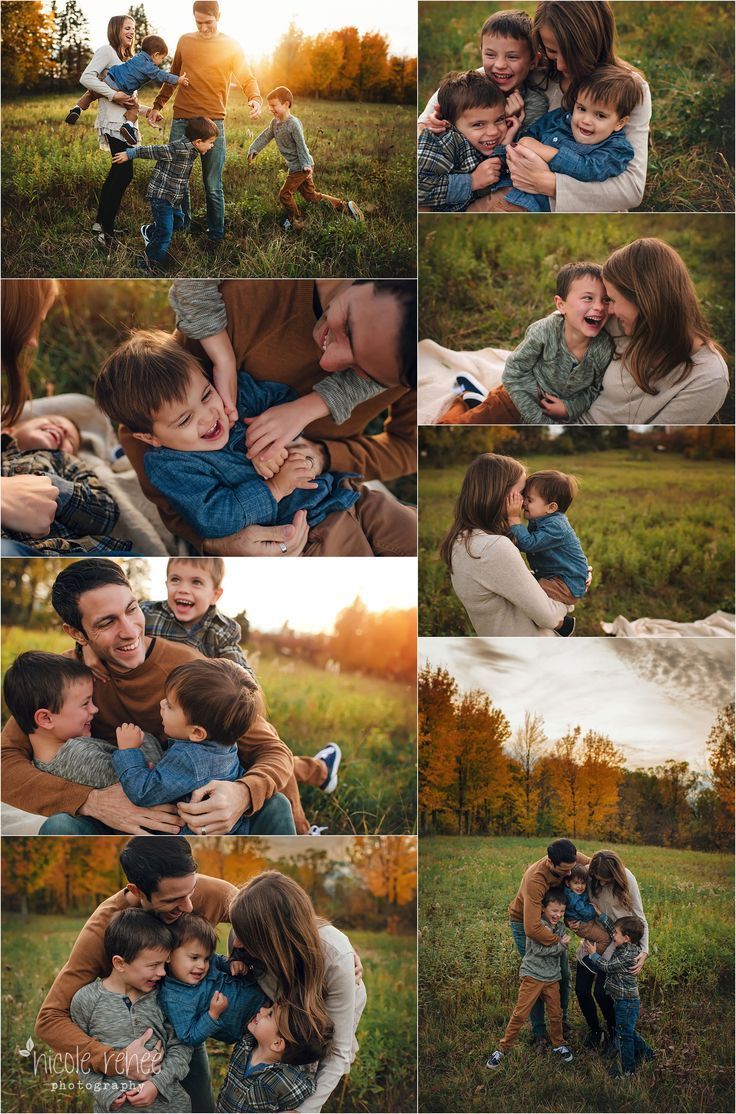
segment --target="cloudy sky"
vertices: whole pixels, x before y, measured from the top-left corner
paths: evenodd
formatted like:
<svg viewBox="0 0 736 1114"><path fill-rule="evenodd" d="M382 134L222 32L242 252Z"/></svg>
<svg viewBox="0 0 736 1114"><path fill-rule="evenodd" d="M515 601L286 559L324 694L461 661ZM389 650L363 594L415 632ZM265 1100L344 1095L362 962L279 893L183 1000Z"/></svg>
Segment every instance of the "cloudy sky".
<svg viewBox="0 0 736 1114"><path fill-rule="evenodd" d="M733 698L733 642L729 639L656 639L583 638L564 641L556 639L424 639L419 640L420 669L427 660L435 667L444 665L462 689L478 688L488 693L516 730L527 710L543 715L547 736L554 741L573 725L606 733L625 755L630 768L644 768L671 759L686 760L699 770L705 767L705 740L719 708Z"/></svg>

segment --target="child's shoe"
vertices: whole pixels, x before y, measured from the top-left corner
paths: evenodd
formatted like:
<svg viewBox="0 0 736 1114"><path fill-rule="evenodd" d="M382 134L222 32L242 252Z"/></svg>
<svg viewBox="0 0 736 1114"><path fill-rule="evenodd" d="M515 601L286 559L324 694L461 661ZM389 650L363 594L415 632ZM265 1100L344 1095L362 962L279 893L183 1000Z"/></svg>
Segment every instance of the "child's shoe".
<svg viewBox="0 0 736 1114"><path fill-rule="evenodd" d="M358 222L364 222L365 218L363 213L359 206L353 201L349 200L347 204L348 208L348 215L350 215L352 219Z"/></svg>
<svg viewBox="0 0 736 1114"><path fill-rule="evenodd" d="M486 400L489 391L480 383L468 375L458 375L455 381L465 403L471 408L473 408Z"/></svg>
<svg viewBox="0 0 736 1114"><path fill-rule="evenodd" d="M572 635L575 629L576 623L574 616L568 614L566 615L560 628L556 629L554 633L561 637L568 637Z"/></svg>
<svg viewBox="0 0 736 1114"><path fill-rule="evenodd" d="M331 794L337 786L338 780L338 771L341 760L341 749L336 743L332 742L327 745L314 756L316 760L322 760L325 764L327 768L327 777L320 786L320 789L327 794Z"/></svg>
<svg viewBox="0 0 736 1114"><path fill-rule="evenodd" d="M152 228L152 224L144 224L140 229L140 233L142 237L145 247L147 248L151 240Z"/></svg>
<svg viewBox="0 0 736 1114"><path fill-rule="evenodd" d="M76 104L69 112L65 118L65 123L69 125L74 125L78 122L82 109Z"/></svg>
<svg viewBox="0 0 736 1114"><path fill-rule="evenodd" d="M136 146L139 142L139 137L136 127L129 122L126 122L121 125L120 130L121 133L126 140L129 146Z"/></svg>
<svg viewBox="0 0 736 1114"><path fill-rule="evenodd" d="M553 1054L557 1054L565 1062L571 1062L573 1059L573 1054L567 1046L564 1044L553 1049Z"/></svg>
<svg viewBox="0 0 736 1114"><path fill-rule="evenodd" d="M501 1050L496 1050L489 1056L485 1066L490 1069L497 1069L500 1065L504 1054Z"/></svg>
<svg viewBox="0 0 736 1114"><path fill-rule="evenodd" d="M321 836L324 832L328 830L327 826L321 826L314 824L310 826L308 833L306 833L309 837L316 836Z"/></svg>
<svg viewBox="0 0 736 1114"><path fill-rule="evenodd" d="M286 218L283 223L283 228L288 232L292 230L293 226L291 220L288 218Z"/></svg>

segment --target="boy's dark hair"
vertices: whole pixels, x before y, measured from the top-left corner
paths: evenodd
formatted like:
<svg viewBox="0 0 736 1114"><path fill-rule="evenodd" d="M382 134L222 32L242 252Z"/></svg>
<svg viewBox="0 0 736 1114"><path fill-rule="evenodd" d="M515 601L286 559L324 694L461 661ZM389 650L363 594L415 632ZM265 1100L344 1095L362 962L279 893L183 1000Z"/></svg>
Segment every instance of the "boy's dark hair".
<svg viewBox="0 0 736 1114"><path fill-rule="evenodd" d="M575 862L577 854L576 846L569 840L565 838L560 838L550 843L547 848L547 855L554 865L557 866L562 862L570 863Z"/></svg>
<svg viewBox="0 0 736 1114"><path fill-rule="evenodd" d="M440 115L454 125L461 114L470 109L502 107L506 104L504 94L496 84L484 74L473 70L460 72L453 71L445 75L440 85L438 96Z"/></svg>
<svg viewBox="0 0 736 1114"><path fill-rule="evenodd" d="M199 569L209 575L216 590L220 587L224 578L225 570L225 564L223 558L213 557L199 558L179 557L169 558L167 563L166 574L167 580L173 564L186 564Z"/></svg>
<svg viewBox="0 0 736 1114"><path fill-rule="evenodd" d="M286 87L282 85L276 87L267 94L266 100L277 99L284 103L288 103L289 107L291 107L293 103L293 93Z"/></svg>
<svg viewBox="0 0 736 1114"><path fill-rule="evenodd" d="M29 736L38 729L33 716L37 710L44 709L56 714L61 711L69 686L77 680L92 680L92 673L83 663L75 658L39 651L28 651L20 654L6 672L3 684L3 695L8 708L23 731Z"/></svg>
<svg viewBox="0 0 736 1114"><path fill-rule="evenodd" d="M549 903L556 903L566 905L566 900L564 890L560 887L552 887L545 893L541 901L541 905L544 909Z"/></svg>
<svg viewBox="0 0 736 1114"><path fill-rule="evenodd" d="M630 915L617 919L614 923L614 928L618 928L622 934L628 936L632 943L636 945L640 944L645 931L645 926L642 920L638 916Z"/></svg>
<svg viewBox="0 0 736 1114"><path fill-rule="evenodd" d="M168 54L168 47L165 41L161 36L155 35L147 35L142 41L140 49L144 52L150 55L157 53Z"/></svg>
<svg viewBox="0 0 736 1114"><path fill-rule="evenodd" d="M595 263L583 261L565 264L558 272L556 278L556 295L563 299L567 297L572 283L580 278L588 276L602 281L602 267Z"/></svg>
<svg viewBox="0 0 736 1114"><path fill-rule="evenodd" d="M79 605L79 597L86 592L109 585L117 585L130 588L130 584L121 566L109 559L90 558L72 561L57 576L52 587L51 596L52 606L64 623L77 630L84 632Z"/></svg>
<svg viewBox="0 0 736 1114"><path fill-rule="evenodd" d="M176 878L197 873L197 864L192 855L190 845L183 836L137 836L130 839L120 854L119 859L120 865L128 881L138 887L149 900L163 878Z"/></svg>
<svg viewBox="0 0 736 1114"><path fill-rule="evenodd" d="M216 951L218 940L217 933L212 924L203 917L193 914L184 914L168 926L173 939L173 947L177 948L191 940L201 943L211 956Z"/></svg>
<svg viewBox="0 0 736 1114"><path fill-rule="evenodd" d="M171 335L159 330L135 330L110 354L103 364L94 387L96 404L111 420L122 423L133 432L151 434L153 425L153 417L167 404L184 401L194 369L202 370L201 365Z"/></svg>
<svg viewBox="0 0 736 1114"><path fill-rule="evenodd" d="M275 1004L277 1011L277 1031L285 1042L285 1047L281 1060L282 1064L303 1065L324 1059L329 1049L335 1028L331 1024L320 1034L315 1033L314 1024L309 1021L306 1014L296 1006L280 1001Z"/></svg>
<svg viewBox="0 0 736 1114"><path fill-rule="evenodd" d="M564 880L565 885L574 879L578 879L587 884L588 878L588 871L587 867L576 862L569 875Z"/></svg>
<svg viewBox="0 0 736 1114"><path fill-rule="evenodd" d="M230 660L223 659L201 659L185 663L173 669L166 680L165 694L174 698L190 724L200 726L206 730L209 741L231 745L246 733L262 706L259 686L252 676L241 666Z"/></svg>
<svg viewBox="0 0 736 1114"><path fill-rule="evenodd" d="M379 280L356 279L354 285L373 283L376 295L393 296L398 300L402 310L402 318L398 341L398 348L401 384L412 390L417 388L417 282L413 279Z"/></svg>
<svg viewBox="0 0 736 1114"><path fill-rule="evenodd" d="M113 956L119 956L128 963L132 962L143 949L158 949L170 951L173 945L170 928L153 915L141 909L124 909L115 914L105 929L104 938L104 950L111 968Z"/></svg>
<svg viewBox="0 0 736 1114"><path fill-rule="evenodd" d="M483 39L487 36L493 35L509 38L523 42L529 47L530 53L534 57L534 49L532 41L532 20L528 13L520 10L504 10L496 12L487 18L481 30L480 39L481 49L483 45Z"/></svg>
<svg viewBox="0 0 736 1114"><path fill-rule="evenodd" d="M618 66L610 65L599 67L581 81L574 94L577 100L585 91L594 101L614 108L619 117L630 116L643 97L643 85L630 70Z"/></svg>
<svg viewBox="0 0 736 1114"><path fill-rule="evenodd" d="M208 117L189 117L185 130L185 135L190 141L199 140L205 140L218 136L218 130L216 124Z"/></svg>
<svg viewBox="0 0 736 1114"><path fill-rule="evenodd" d="M220 8L219 3L214 0L196 0L193 4L193 13L199 11L213 16L218 20L220 16Z"/></svg>
<svg viewBox="0 0 736 1114"><path fill-rule="evenodd" d="M556 503L559 511L566 512L578 491L578 483L574 476L555 470L546 470L531 474L526 481L525 490L535 490L547 504Z"/></svg>

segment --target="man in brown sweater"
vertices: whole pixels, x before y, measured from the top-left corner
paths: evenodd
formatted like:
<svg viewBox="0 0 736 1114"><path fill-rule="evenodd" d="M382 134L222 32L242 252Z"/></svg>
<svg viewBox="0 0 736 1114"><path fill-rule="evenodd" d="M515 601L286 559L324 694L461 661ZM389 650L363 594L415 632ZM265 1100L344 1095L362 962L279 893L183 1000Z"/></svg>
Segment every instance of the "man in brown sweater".
<svg viewBox="0 0 736 1114"><path fill-rule="evenodd" d="M251 119L256 120L261 114L262 100L257 82L238 43L218 30L219 4L208 0L195 0L193 11L197 31L180 37L171 66L171 74L187 73L190 85L164 83L148 114L149 123L156 124L161 118L161 110L175 89L174 115L169 138L169 143L182 138L191 117L205 117L210 119L217 125L218 137L213 148L201 158L207 217L207 244L215 249L224 239L225 209L222 175L226 154L224 121L231 78L240 86L248 99ZM188 189L182 205L187 228L191 220L190 196Z"/></svg>
<svg viewBox="0 0 736 1114"><path fill-rule="evenodd" d="M523 876L518 892L509 906L510 927L515 946L523 959L525 954L527 936L543 945L557 944L560 940L542 922L542 898L549 889L562 886L576 862L586 866L589 862L589 857L578 851L570 839L556 839L548 846L546 856L528 867ZM548 1043L544 1014L544 1003L540 998L531 1011L532 1032L535 1043L546 1050ZM568 1039L567 1011L570 989L570 973L567 952L561 956L561 977L560 995L563 1017L563 1033Z"/></svg>
<svg viewBox="0 0 736 1114"><path fill-rule="evenodd" d="M334 349L335 357L329 364L330 373L354 367L378 380L380 372L375 366L374 349L378 349L385 360L391 352L400 366L402 382L416 382L416 293L411 297L408 283L393 291L391 284L355 283L350 280L233 280L223 282L220 289L227 314L227 332L235 353L236 364L258 381L275 379L292 387L300 396L309 393L325 373L324 355ZM393 479L416 471L416 391L404 385L388 389L355 407L347 421L338 426L328 416L311 423L305 431L305 450L318 462L317 473L327 469L361 474L366 479ZM249 527L232 536L204 542L147 479L142 461L147 447L121 425L119 437L146 495L158 508L164 524L176 535L184 538L199 551L216 555L299 555L306 544L307 531L298 524L292 537L281 538L284 527ZM181 343L198 357L207 360L200 342L176 334ZM367 435L365 427L387 409L382 431ZM392 315L395 324L389 333L386 322L392 299L400 311ZM397 534L404 523L397 522Z"/></svg>
<svg viewBox="0 0 736 1114"><path fill-rule="evenodd" d="M203 917L214 926L230 920L229 906L238 889L229 882L197 874L197 866L188 843L183 837L154 837L131 838L120 855L120 864L129 884L97 907L78 935L67 962L57 975L41 1007L36 1022L36 1034L58 1053L72 1057L80 1066L110 1075L120 1075L143 1081L152 1076L157 1061L144 1047L150 1029L124 1048L115 1049L90 1037L74 1024L70 1016L70 1002L79 988L110 973L104 947L104 931L117 911L140 907L168 924L191 912ZM194 1048L188 1076L181 1082L192 1100L192 1111L213 1111L214 1104L207 1057L204 1045Z"/></svg>
<svg viewBox="0 0 736 1114"><path fill-rule="evenodd" d="M279 791L293 781L293 757L270 723L260 715L237 746L245 775L235 782L214 781L192 793L190 802L139 808L129 801L119 784L97 791L37 769L33 764L30 741L12 717L2 732L3 800L22 809L50 816L41 829L42 834L93 834L113 831L177 833L184 822L201 835L227 833L242 815L252 816L251 834L294 834L291 804ZM145 636L145 620L121 567L105 559L87 559L70 564L58 575L52 590L52 604L64 622L64 630L77 642L77 653L87 643L107 668L109 680L94 679L94 702L98 708L93 729L99 737L114 741L117 726L131 721L166 744L159 708L167 676L175 666L202 656L186 644Z"/></svg>

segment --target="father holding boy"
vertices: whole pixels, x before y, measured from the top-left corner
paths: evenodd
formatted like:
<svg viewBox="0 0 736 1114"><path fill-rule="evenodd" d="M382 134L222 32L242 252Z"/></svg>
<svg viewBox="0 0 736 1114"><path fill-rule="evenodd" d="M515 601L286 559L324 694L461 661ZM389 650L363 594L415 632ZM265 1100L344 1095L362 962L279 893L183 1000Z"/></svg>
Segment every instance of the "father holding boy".
<svg viewBox="0 0 736 1114"><path fill-rule="evenodd" d="M194 0L193 11L197 31L180 37L169 72L176 75L187 73L189 85L163 83L148 115L148 120L153 126L162 118L162 108L175 90L174 115L168 142L181 140L192 117L207 117L215 123L219 134L214 146L201 158L207 217L207 245L214 250L223 242L225 227L225 207L222 175L226 154L226 142L224 124L231 77L240 86L248 99L251 119L256 120L261 115L262 99L257 82L238 43L218 30L220 11L219 3L208 0ZM182 207L185 215L185 228L189 227L191 220L190 196L187 188Z"/></svg>

